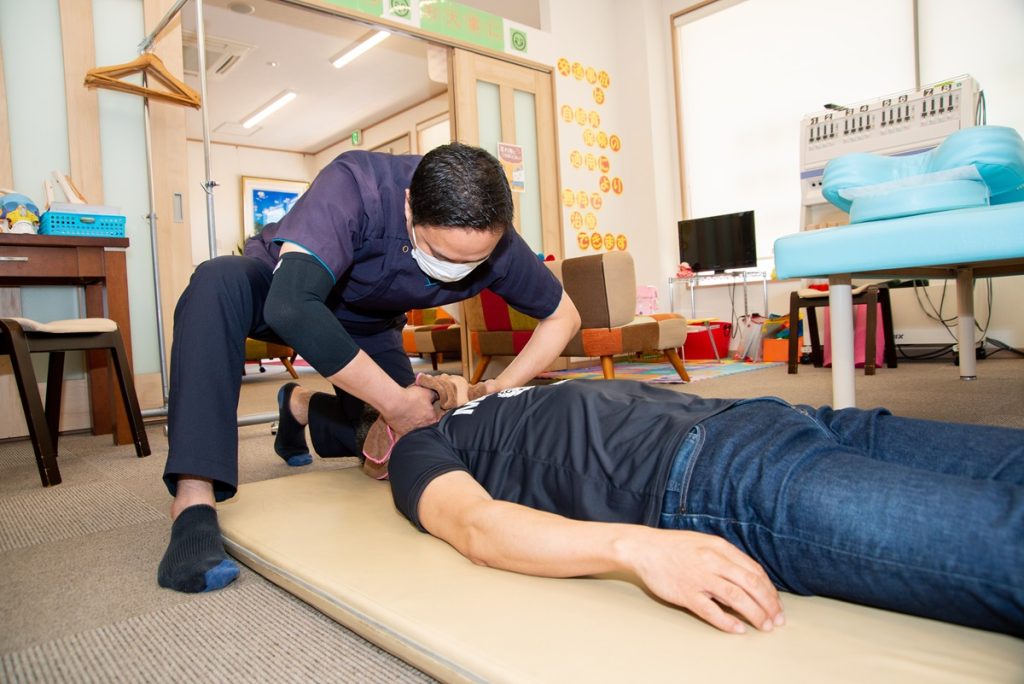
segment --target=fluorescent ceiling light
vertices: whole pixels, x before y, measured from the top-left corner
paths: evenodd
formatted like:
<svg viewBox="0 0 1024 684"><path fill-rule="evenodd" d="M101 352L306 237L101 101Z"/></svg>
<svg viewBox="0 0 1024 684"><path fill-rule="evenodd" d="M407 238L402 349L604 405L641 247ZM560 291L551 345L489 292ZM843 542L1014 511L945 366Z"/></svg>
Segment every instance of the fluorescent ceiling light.
<svg viewBox="0 0 1024 684"><path fill-rule="evenodd" d="M246 129L250 129L275 112L283 107L294 99L297 95L294 91L286 90L273 98L273 99L243 121L242 126Z"/></svg>
<svg viewBox="0 0 1024 684"><path fill-rule="evenodd" d="M332 63L335 68L340 68L351 62L383 41L391 35L389 31L380 30L365 37L350 48L344 51L332 59Z"/></svg>

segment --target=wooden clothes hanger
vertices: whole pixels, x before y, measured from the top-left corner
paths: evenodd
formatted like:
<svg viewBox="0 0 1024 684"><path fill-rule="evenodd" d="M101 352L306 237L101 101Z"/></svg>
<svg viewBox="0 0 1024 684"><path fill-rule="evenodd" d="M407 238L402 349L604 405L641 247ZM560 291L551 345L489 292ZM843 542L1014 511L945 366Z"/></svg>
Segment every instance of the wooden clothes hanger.
<svg viewBox="0 0 1024 684"><path fill-rule="evenodd" d="M195 108L201 108L201 100L197 93L171 73L157 56L151 53L144 53L133 61L122 64L95 68L88 71L84 81L85 86L93 88L103 88L129 93ZM147 78L147 82L151 79L163 85L168 90L160 90L127 82L119 79L142 72Z"/></svg>

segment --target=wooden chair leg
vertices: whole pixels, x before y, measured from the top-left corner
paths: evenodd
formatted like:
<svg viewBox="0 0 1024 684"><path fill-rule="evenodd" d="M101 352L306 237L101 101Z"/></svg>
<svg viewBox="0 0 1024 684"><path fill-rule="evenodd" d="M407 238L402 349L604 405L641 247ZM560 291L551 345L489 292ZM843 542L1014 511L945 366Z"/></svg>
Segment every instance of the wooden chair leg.
<svg viewBox="0 0 1024 684"><path fill-rule="evenodd" d="M286 356L284 356L279 359L287 370L293 379L298 380L299 377L290 358Z"/></svg>
<svg viewBox="0 0 1024 684"><path fill-rule="evenodd" d="M431 352L430 357L432 365L432 370L437 371L438 370L439 354L435 352Z"/></svg>
<svg viewBox="0 0 1024 684"><path fill-rule="evenodd" d="M877 288L869 287L865 294L865 304L867 307L866 315L865 346L865 360L864 365L865 375L875 375L876 369L876 334L878 321L877 320Z"/></svg>
<svg viewBox="0 0 1024 684"><path fill-rule="evenodd" d="M883 336L885 341L885 347L884 356L886 364L888 368L897 368L897 352L894 337L894 327L891 306L890 294L888 288L880 288L878 292L879 301L881 305L882 315Z"/></svg>
<svg viewBox="0 0 1024 684"><path fill-rule="evenodd" d="M674 348L670 348L663 351L663 353L684 382L689 383L691 380L686 370L682 360Z"/></svg>
<svg viewBox="0 0 1024 684"><path fill-rule="evenodd" d="M824 364L824 356L819 334L815 309L813 306L807 306L806 313L808 331L810 336L812 349L811 354L813 365L817 368L822 368Z"/></svg>
<svg viewBox="0 0 1024 684"><path fill-rule="evenodd" d="M799 293L794 291L790 297L790 307L789 320L790 322L788 346L788 374L797 374L799 361L798 334L800 302Z"/></svg>
<svg viewBox="0 0 1024 684"><path fill-rule="evenodd" d="M42 401L39 395L37 381L26 342L20 328L3 326L7 329L10 340L9 353L25 416L39 471L41 482L44 487L60 484L61 478L56 458L56 447L52 440Z"/></svg>
<svg viewBox="0 0 1024 684"><path fill-rule="evenodd" d="M601 363L604 379L614 379L615 376L614 371L614 364L612 356L601 356Z"/></svg>
<svg viewBox="0 0 1024 684"><path fill-rule="evenodd" d="M110 350L115 372L126 411L127 417L138 457L148 456L151 452L134 384L133 375L122 340L119 333L111 333L111 345Z"/></svg>
<svg viewBox="0 0 1024 684"><path fill-rule="evenodd" d="M481 356L471 378L470 383L475 384L479 382L487 368L491 359L491 356Z"/></svg>
<svg viewBox="0 0 1024 684"><path fill-rule="evenodd" d="M58 446L59 432L59 424L61 413L61 403L63 374L65 357L65 351L54 351L49 353L49 359L47 375L45 407L45 412L53 446L56 452Z"/></svg>

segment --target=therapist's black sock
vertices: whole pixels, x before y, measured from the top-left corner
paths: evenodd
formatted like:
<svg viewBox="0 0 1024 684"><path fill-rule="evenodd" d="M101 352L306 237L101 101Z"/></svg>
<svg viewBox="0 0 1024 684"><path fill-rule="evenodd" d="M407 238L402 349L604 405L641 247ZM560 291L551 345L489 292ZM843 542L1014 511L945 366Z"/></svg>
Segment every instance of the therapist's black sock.
<svg viewBox="0 0 1024 684"><path fill-rule="evenodd" d="M222 588L238 577L239 566L228 558L224 550L216 512L212 506L200 504L188 507L182 511L172 525L170 542L158 569L158 583L162 587L188 593L206 592Z"/></svg>
<svg viewBox="0 0 1024 684"><path fill-rule="evenodd" d="M305 439L305 426L299 423L293 416L289 407L291 396L294 390L299 387L296 383L286 383L278 392L279 415L278 428L274 445L275 452L290 466L302 466L310 464L313 460Z"/></svg>

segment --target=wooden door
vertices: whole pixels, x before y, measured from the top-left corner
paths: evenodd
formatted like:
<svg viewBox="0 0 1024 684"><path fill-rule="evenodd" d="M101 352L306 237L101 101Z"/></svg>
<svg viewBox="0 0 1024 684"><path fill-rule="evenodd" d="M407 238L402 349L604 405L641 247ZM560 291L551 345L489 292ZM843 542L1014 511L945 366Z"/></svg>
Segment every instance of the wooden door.
<svg viewBox="0 0 1024 684"><path fill-rule="evenodd" d="M557 170L552 78L552 73L506 62L460 49L453 49L453 108L456 140L478 146L501 158L499 142L516 146L522 150L522 188L513 192L516 227L536 252L561 258L563 251Z"/></svg>

